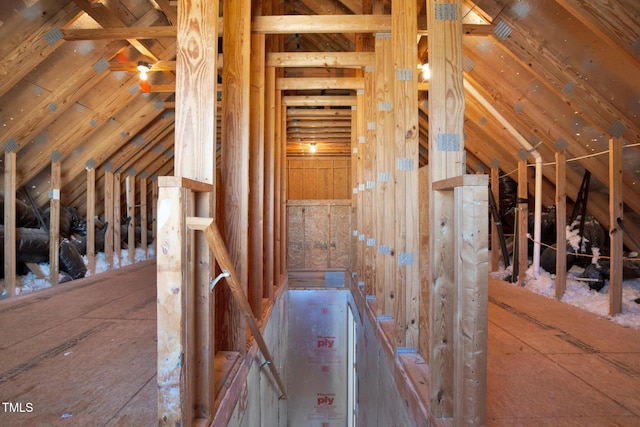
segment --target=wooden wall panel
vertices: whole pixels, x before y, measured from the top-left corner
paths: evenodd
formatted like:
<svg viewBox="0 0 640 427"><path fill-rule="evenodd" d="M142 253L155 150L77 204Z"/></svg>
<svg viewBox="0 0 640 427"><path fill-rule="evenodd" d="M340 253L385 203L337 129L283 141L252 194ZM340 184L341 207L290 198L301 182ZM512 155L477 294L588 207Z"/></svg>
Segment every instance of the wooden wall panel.
<svg viewBox="0 0 640 427"><path fill-rule="evenodd" d="M351 174L350 161L342 159L301 159L291 158L287 160L288 180L288 200L305 200L320 199L324 200L335 199L349 199L351 195L351 183L350 185Z"/></svg>
<svg viewBox="0 0 640 427"><path fill-rule="evenodd" d="M330 227L329 266L331 268L346 268L349 264L349 243L350 235L349 231L350 217L350 208L347 204L343 206L330 206Z"/></svg>
<svg viewBox="0 0 640 427"><path fill-rule="evenodd" d="M313 200L289 201L288 212L288 269L312 269L316 270L337 269L347 269L350 261L350 243L351 209L350 202L343 200L329 200L325 201Z"/></svg>
<svg viewBox="0 0 640 427"><path fill-rule="evenodd" d="M311 167L306 167L303 171L303 199L318 199L318 175L317 170L315 167L315 163L311 163L314 165Z"/></svg>
<svg viewBox="0 0 640 427"><path fill-rule="evenodd" d="M327 268L329 259L328 247L329 245L327 240L329 227L329 220L328 207L324 206L307 206L305 209L304 227L305 247L305 267L317 269Z"/></svg>
<svg viewBox="0 0 640 427"><path fill-rule="evenodd" d="M304 255L303 244L304 232L303 213L304 207L298 206L288 206L288 218L290 231L288 234L288 265L290 269L304 268Z"/></svg>

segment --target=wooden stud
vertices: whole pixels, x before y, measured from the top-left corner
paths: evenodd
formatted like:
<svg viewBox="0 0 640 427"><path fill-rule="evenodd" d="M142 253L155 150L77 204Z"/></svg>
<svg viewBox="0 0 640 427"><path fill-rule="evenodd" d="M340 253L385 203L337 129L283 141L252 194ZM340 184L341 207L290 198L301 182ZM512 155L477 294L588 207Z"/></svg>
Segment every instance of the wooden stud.
<svg viewBox="0 0 640 427"><path fill-rule="evenodd" d="M262 308L264 269L264 229L263 225L264 205L264 198L265 120L265 34L251 34L251 43L250 98L250 106L249 153L249 205L249 250L248 295L249 301L255 315L260 318L262 312Z"/></svg>
<svg viewBox="0 0 640 427"><path fill-rule="evenodd" d="M263 291L263 295L271 301L274 297L274 244L275 218L274 214L275 190L275 126L276 128L275 115L276 110L275 101L275 68L271 67L266 67L265 90L265 125L264 129L265 139L264 164L264 242L265 251L264 256L265 279Z"/></svg>
<svg viewBox="0 0 640 427"><path fill-rule="evenodd" d="M376 37L376 99L378 107L377 133L377 167L378 171L377 184L379 200L382 204L377 220L378 228L377 233L378 257L377 271L384 272L377 277L376 294L376 306L378 314L383 314L387 315L395 313L394 306L396 302L394 291L395 277L396 273L395 228L395 188L394 180L395 164L395 146L388 142L394 140L395 130L394 115L392 105L394 97L394 69L393 65L391 36L387 33L378 33Z"/></svg>
<svg viewBox="0 0 640 427"><path fill-rule="evenodd" d="M465 98L463 86L461 4L460 0L446 3L427 0L429 62L431 70L429 89L429 157L430 183L461 175L465 173L463 127ZM430 316L429 321L430 353L427 357L430 368L430 410L434 417L452 417L454 404L453 361L454 357L453 342L454 335L453 324L456 295L456 288L454 280L454 235L448 231L453 227L454 209L453 196L444 191L436 191L432 187L430 197L430 239L431 272L429 282L430 290ZM445 19L436 19L436 7L454 8L456 13L444 14Z"/></svg>
<svg viewBox="0 0 640 427"><path fill-rule="evenodd" d="M112 171L105 171L104 186L104 217L106 222L108 223L105 235L105 246L104 250L105 256L105 261L109 269L113 268L114 240L114 175Z"/></svg>
<svg viewBox="0 0 640 427"><path fill-rule="evenodd" d="M250 94L250 44L251 4L250 0L242 0L236 1L224 0L224 28L223 49L225 56L225 62L223 70L223 79L225 101L222 110L222 182L224 217L224 237L243 292L247 293L249 268L248 259L248 233L249 159L246 155L249 151L249 130L247 125L250 119L249 112ZM240 315L237 303L230 299L228 310L229 323L223 327L230 334L226 349L240 351L243 355L246 351L246 331L245 322Z"/></svg>
<svg viewBox="0 0 640 427"><path fill-rule="evenodd" d="M145 176L141 176L140 183L140 216L141 220L140 224L141 232L141 247L144 255L144 259L148 259L148 235L147 233L148 227L147 192L147 179Z"/></svg>
<svg viewBox="0 0 640 427"><path fill-rule="evenodd" d="M121 191L122 187L121 180L121 174L117 172L114 176L114 184L113 191L114 207L113 224L114 246L114 253L117 263L117 267L122 266L121 258L122 254L122 236L121 229L122 209L121 205L122 201Z"/></svg>
<svg viewBox="0 0 640 427"><path fill-rule="evenodd" d="M563 150L555 153L556 167L556 198L555 202L556 210L556 250L555 293L557 300L561 299L566 289L567 268L566 249L566 223L567 219L566 206L566 155Z"/></svg>
<svg viewBox="0 0 640 427"><path fill-rule="evenodd" d="M86 252L88 267L88 271L91 275L95 274L96 268L95 236L95 223L96 183L96 173L95 168L89 168L87 171L86 215Z"/></svg>
<svg viewBox="0 0 640 427"><path fill-rule="evenodd" d="M49 278L52 286L57 285L59 280L59 265L60 243L60 199L61 177L61 161L51 162L51 183L50 206L50 223L49 227L50 239L49 257L50 263L50 273Z"/></svg>
<svg viewBox="0 0 640 427"><path fill-rule="evenodd" d="M613 316L622 312L623 276L623 232L617 221L623 221L623 197L622 192L623 170L623 144L622 139L609 138L609 184L610 236L610 263L609 314Z"/></svg>
<svg viewBox="0 0 640 427"><path fill-rule="evenodd" d="M16 280L16 218L15 214L16 210L16 153L12 151L5 152L4 177L4 285L4 293L7 293L9 297L15 296Z"/></svg>
<svg viewBox="0 0 640 427"><path fill-rule="evenodd" d="M396 278L394 283L396 299L394 316L396 346L418 348L419 320L420 281L418 261L419 244L418 233L418 164L419 158L418 97L417 79L413 76L416 72L417 45L415 41L417 36L417 8L415 2L392 2L392 29L391 42L393 46L393 61L395 71L393 105L395 124L395 133L394 178L396 183L395 194L395 236L394 243Z"/></svg>
<svg viewBox="0 0 640 427"><path fill-rule="evenodd" d="M429 306L431 287L427 285L429 280L430 262L429 237L429 216L430 208L429 197L430 193L429 188L429 165L419 168L419 222L420 256L419 256L421 292L419 310L420 308L419 325L420 331L419 338L418 351L420 355L428 355L430 352L429 347L430 343L429 336Z"/></svg>
<svg viewBox="0 0 640 427"><path fill-rule="evenodd" d="M486 426L488 315L488 196L486 175L476 175L478 182L454 188L455 220L455 258L460 260L455 271L457 287L456 315L454 316L455 336L454 350L455 354L454 382L455 384L454 425L473 426Z"/></svg>
<svg viewBox="0 0 640 427"><path fill-rule="evenodd" d="M157 252L157 272L159 280L157 285L158 315L158 367L157 371L158 391L158 421L160 426L191 425L192 411L191 391L186 376L188 367L185 360L187 349L186 310L187 294L190 281L190 275L183 266L188 261L188 248L185 242L187 230L183 208L187 197L187 190L179 187L161 187L159 191L158 210L160 221L158 228L158 247L164 249Z"/></svg>
<svg viewBox="0 0 640 427"><path fill-rule="evenodd" d="M499 269L501 249L500 239L495 221L500 221L494 218L492 222L491 237L491 250L490 271L496 271ZM496 211L499 211L499 173L500 171L498 167L492 167L490 173L491 189L496 206Z"/></svg>
<svg viewBox="0 0 640 427"><path fill-rule="evenodd" d="M135 191L135 175L130 175L125 178L126 192L126 206L127 216L129 221L128 226L128 240L127 244L128 248L128 258L130 263L134 263L135 259L136 245L136 234L135 230L136 226Z"/></svg>
<svg viewBox="0 0 640 427"><path fill-rule="evenodd" d="M518 263L518 283L521 287L525 285L526 274L528 267L528 240L527 236L528 230L528 215L529 211L528 206L528 169L526 160L520 160L518 163L518 184L517 193L518 197L517 208L517 224L516 239L518 239L518 259L513 261Z"/></svg>

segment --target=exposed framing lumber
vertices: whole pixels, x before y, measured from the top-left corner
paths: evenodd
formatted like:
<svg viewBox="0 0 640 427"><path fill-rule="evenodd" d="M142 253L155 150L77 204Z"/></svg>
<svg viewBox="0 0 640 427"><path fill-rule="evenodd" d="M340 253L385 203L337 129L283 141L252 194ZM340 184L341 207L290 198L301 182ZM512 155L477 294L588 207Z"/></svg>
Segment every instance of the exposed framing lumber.
<svg viewBox="0 0 640 427"><path fill-rule="evenodd" d="M95 216L96 194L96 171L93 167L87 169L86 184L86 235L86 253L88 265L88 270L91 275L95 274L96 268L95 235Z"/></svg>
<svg viewBox="0 0 640 427"><path fill-rule="evenodd" d="M16 152L11 149L8 151L5 144L4 169L4 291L10 297L15 296L16 280L16 218L15 214L16 210Z"/></svg>
<svg viewBox="0 0 640 427"><path fill-rule="evenodd" d="M486 425L487 346L488 340L488 175L462 175L462 176L434 183L434 187L443 190L452 189L455 208L453 233L457 235L455 239L454 250L456 265L455 271L456 293L456 314L454 318L454 364L455 399L453 416L455 425L478 426Z"/></svg>
<svg viewBox="0 0 640 427"><path fill-rule="evenodd" d="M52 286L58 285L59 280L59 256L60 248L59 244L60 238L60 202L61 174L61 161L51 161L51 176L50 207L49 242L50 245L49 252L50 271L49 279Z"/></svg>
<svg viewBox="0 0 640 427"><path fill-rule="evenodd" d="M610 255L609 314L614 315L622 312L623 274L623 233L621 228L619 227L618 222L623 220L623 206L622 187L623 165L623 146L622 139L609 138L609 199L610 221L609 233L610 237Z"/></svg>
<svg viewBox="0 0 640 427"><path fill-rule="evenodd" d="M285 106L328 106L326 107L335 106L356 106L356 100L355 96L282 96L282 101Z"/></svg>
<svg viewBox="0 0 640 427"><path fill-rule="evenodd" d="M106 222L108 223L105 235L105 245L104 249L105 257L105 261L109 269L113 268L114 242L114 215L115 211L114 208L115 204L114 195L114 175L112 171L105 171L104 178L104 217Z"/></svg>
<svg viewBox="0 0 640 427"><path fill-rule="evenodd" d="M264 340L256 319L253 314L252 309L244 293L240 282L234 268L232 259L225 245L224 241L216 224L213 219L207 218L186 218L187 225L195 229L199 229L203 231L211 250L214 254L216 260L224 274L232 294L240 309L266 362L280 390L281 394L280 399L287 399L286 388L278 372L273 359Z"/></svg>
<svg viewBox="0 0 640 427"><path fill-rule="evenodd" d="M250 119L250 51L251 0L224 0L224 24L223 51L227 59L223 71L223 91L225 98L222 113L222 154L221 161L222 177L224 237L242 290L247 295L249 268L248 231L249 217L249 159L246 154L249 150L249 130L247 125ZM229 321L220 332L226 335L225 350L235 350L245 354L247 338L245 322L234 299L229 298L227 309L229 315L224 317Z"/></svg>
<svg viewBox="0 0 640 427"><path fill-rule="evenodd" d="M277 79L276 84L276 88L282 90L302 90L325 89L338 89L359 90L364 89L364 82L363 78L355 77L316 78L311 77L289 78L282 77Z"/></svg>
<svg viewBox="0 0 640 427"><path fill-rule="evenodd" d="M122 207L121 205L122 201L121 197L122 193L121 191L122 187L121 176L120 172L114 175L113 193L114 205L113 225L114 247L114 252L117 262L117 266L121 267L122 245L121 225L122 213Z"/></svg>
<svg viewBox="0 0 640 427"><path fill-rule="evenodd" d="M136 194L135 185L135 175L128 175L125 179L126 208L127 216L129 221L128 224L127 245L129 262L133 263L135 261L136 243L136 235L135 231L136 225L136 209L135 198Z"/></svg>
<svg viewBox="0 0 640 427"><path fill-rule="evenodd" d="M186 106L177 110L175 118L175 159L158 168L157 173L168 173L174 168L176 177L158 177L157 248L171 245L175 254L167 254L170 272L166 279L162 273L161 261L165 256L158 253L158 365L159 424L168 426L191 425L195 419L207 424L213 419L214 383L214 355L217 347L214 324L215 310L209 286L213 261L203 236L188 236L185 227L185 215L211 216L215 212L216 160L216 100L211 94L216 92L217 71L216 67L219 23L219 2L180 0L178 7L177 23L176 88L176 105ZM168 340L182 347L183 354L174 354L166 346ZM178 209L171 209L170 204L176 200L183 200ZM162 358L165 352L183 359ZM185 305L192 311L188 317L182 309ZM170 295L175 288L181 293ZM176 363L183 366L176 369Z"/></svg>
<svg viewBox="0 0 640 427"><path fill-rule="evenodd" d="M566 289L567 268L566 249L566 220L567 216L566 207L566 155L564 151L558 151L555 156L556 164L556 191L555 195L556 217L556 268L555 291L556 299L560 300Z"/></svg>
<svg viewBox="0 0 640 427"><path fill-rule="evenodd" d="M416 35L417 31L417 15L416 2L392 2L392 45L404 47L393 49L393 61L396 72L393 105L395 113L395 178L396 183L395 198L395 239L394 243L396 276L396 309L393 314L395 329L396 347L405 347L417 349L419 340L419 323L420 279L418 262L419 246L419 225L417 212L419 208L418 181L419 141L418 117L417 80L414 76L417 53ZM403 72L406 77L400 77Z"/></svg>
<svg viewBox="0 0 640 427"><path fill-rule="evenodd" d="M528 268L528 241L527 237L528 231L528 185L527 160L520 160L518 163L518 184L517 191L518 199L516 204L517 208L517 228L515 237L518 243L518 259L513 261L518 263L518 274L517 281L520 286L525 286L526 272Z"/></svg>
<svg viewBox="0 0 640 427"><path fill-rule="evenodd" d="M37 31L33 31L28 38L27 38L10 52L3 55L3 59L0 63L0 75L3 79L0 88L0 97L4 95L8 90L12 88L23 78L43 61L63 43L63 39L53 43L49 43L44 35L55 29L62 29L64 32L66 27L71 25L83 14L74 3L68 3L65 7L61 8L60 11L38 27Z"/></svg>
<svg viewBox="0 0 640 427"><path fill-rule="evenodd" d="M491 239L491 250L490 271L497 271L499 268L499 264L501 249L496 221L499 221L499 218L495 218L492 222ZM495 167L491 166L490 177L490 191L492 191L496 206L496 209L499 213L499 174L500 170L497 164ZM507 257L507 254L503 255Z"/></svg>
<svg viewBox="0 0 640 427"><path fill-rule="evenodd" d="M146 175L141 174L140 183L140 213L141 243L141 247L144 254L144 258L147 259L148 255L148 241L147 237L148 223L148 214L147 201L148 197L147 186L147 179Z"/></svg>
<svg viewBox="0 0 640 427"><path fill-rule="evenodd" d="M374 52L273 52L267 54L266 61L266 66L281 67L328 67L351 68L363 68L374 64Z"/></svg>
<svg viewBox="0 0 640 427"><path fill-rule="evenodd" d="M394 300L389 297L393 290L396 270L393 253L395 225L389 220L395 216L395 186L394 181L391 177L395 167L394 163L395 147L387 141L393 141L395 128L393 110L385 106L392 105L394 93L394 74L392 54L391 33L376 33L375 40L376 65L375 70L375 94L377 109L376 134L376 147L377 159L376 166L378 173L376 188L377 199L381 206L377 213L376 243L378 247L376 259L376 269L379 273L376 278L376 311L378 315L388 315L394 312L393 307L389 304Z"/></svg>
<svg viewBox="0 0 640 427"><path fill-rule="evenodd" d="M262 303L264 284L264 257L264 230L263 226L264 204L264 184L265 136L265 34L251 34L250 104L249 153L249 201L248 205L249 211L248 225L249 229L249 247L248 298L254 314L258 316L262 316Z"/></svg>
<svg viewBox="0 0 640 427"><path fill-rule="evenodd" d="M275 141L276 114L275 85L276 71L274 67L267 67L265 81L265 108L264 131L265 138L264 161L264 241L265 254L264 265L265 286L263 290L263 295L271 301L274 297L274 285L276 284L274 274L275 220Z"/></svg>
<svg viewBox="0 0 640 427"><path fill-rule="evenodd" d="M432 0L427 0L429 59L431 70L429 97L429 145L430 183L459 176L465 174L463 126L465 98L463 85L461 4L460 0L445 4ZM432 187L429 198L431 208L429 237L431 256L431 272L429 282L431 289L429 328L430 353L427 357L430 368L430 412L435 417L454 417L454 388L463 386L454 382L454 325L456 290L454 274L455 269L454 236L449 231L453 226L455 208L453 197ZM454 7L457 19L436 19L436 7Z"/></svg>
<svg viewBox="0 0 640 427"><path fill-rule="evenodd" d="M310 33L314 34L337 33L370 33L378 31L384 31L389 32L391 29L391 20L389 15L281 15L277 16L264 16L254 17L251 28L252 32L268 34L305 34Z"/></svg>

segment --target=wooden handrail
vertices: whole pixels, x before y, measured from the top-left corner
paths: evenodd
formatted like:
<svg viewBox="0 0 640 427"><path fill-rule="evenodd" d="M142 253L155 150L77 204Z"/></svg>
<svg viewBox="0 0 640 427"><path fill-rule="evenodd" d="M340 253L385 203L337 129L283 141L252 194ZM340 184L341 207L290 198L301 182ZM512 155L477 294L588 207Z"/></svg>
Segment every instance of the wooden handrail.
<svg viewBox="0 0 640 427"><path fill-rule="evenodd" d="M187 226L191 229L198 230L202 230L213 254L222 271L230 274L225 278L233 296L238 304L243 315L247 321L248 325L269 368L279 387L282 394L280 398L286 400L287 396L286 390L281 378L273 362L272 357L262 336L261 332L248 301L242 289L229 254L215 221L211 218L187 217L186 222Z"/></svg>

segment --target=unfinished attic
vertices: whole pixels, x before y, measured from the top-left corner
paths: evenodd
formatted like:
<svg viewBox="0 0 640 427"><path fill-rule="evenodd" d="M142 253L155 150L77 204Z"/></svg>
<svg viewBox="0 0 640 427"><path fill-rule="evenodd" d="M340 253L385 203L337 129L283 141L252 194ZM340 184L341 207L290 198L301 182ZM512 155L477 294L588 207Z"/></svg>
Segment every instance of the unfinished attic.
<svg viewBox="0 0 640 427"><path fill-rule="evenodd" d="M640 3L636 0L323 0L4 0L0 13L0 174L3 184L2 296L0 300L0 425L207 426L379 426L640 425L640 127Z"/></svg>

